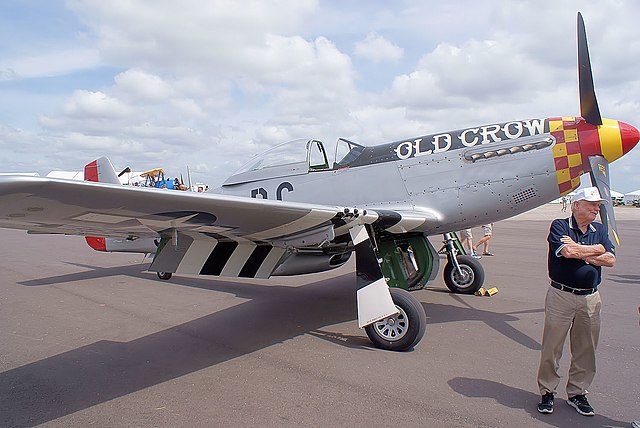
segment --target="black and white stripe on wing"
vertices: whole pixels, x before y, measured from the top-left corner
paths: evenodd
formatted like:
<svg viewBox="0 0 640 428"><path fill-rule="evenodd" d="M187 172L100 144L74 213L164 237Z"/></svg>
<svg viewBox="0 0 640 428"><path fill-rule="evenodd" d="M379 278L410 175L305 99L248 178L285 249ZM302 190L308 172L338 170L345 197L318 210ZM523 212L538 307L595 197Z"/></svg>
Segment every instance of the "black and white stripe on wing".
<svg viewBox="0 0 640 428"><path fill-rule="evenodd" d="M280 262L286 250L263 242L233 241L226 239L219 240L214 238L209 234L182 234L179 238L177 247L172 245L170 240L159 249L149 270L159 272L173 272L181 274L193 274L232 277L268 278Z"/></svg>
<svg viewBox="0 0 640 428"><path fill-rule="evenodd" d="M232 229L221 226L199 224L187 232L176 232L177 244L168 239L159 249L150 268L154 271L233 277L245 277L268 278L271 274L283 261L288 248L293 247L317 246L334 240L336 236L344 236L356 228L363 231L366 238L362 239L352 236L356 250L357 263L360 273L366 277L366 283L359 284L359 288L363 288L372 282L382 279L380 268L366 230L362 225L371 224L377 229L402 231L424 222L423 218L411 218L391 210L371 211L335 208L336 210L320 210L312 209L293 221L261 231L245 235L234 235ZM367 247L358 249L358 245Z"/></svg>
<svg viewBox="0 0 640 428"><path fill-rule="evenodd" d="M263 243L256 243L218 242L211 252L208 258L199 273L202 275L209 275L229 277L268 278L273 271L278 265L286 250Z"/></svg>

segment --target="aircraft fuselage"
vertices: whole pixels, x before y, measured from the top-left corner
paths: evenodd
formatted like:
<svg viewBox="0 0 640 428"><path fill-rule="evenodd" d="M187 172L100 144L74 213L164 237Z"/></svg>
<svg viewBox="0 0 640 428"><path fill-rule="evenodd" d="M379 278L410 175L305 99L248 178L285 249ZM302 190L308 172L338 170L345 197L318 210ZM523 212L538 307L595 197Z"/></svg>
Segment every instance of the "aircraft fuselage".
<svg viewBox="0 0 640 428"><path fill-rule="evenodd" d="M600 126L588 124L582 117L558 117L507 122L426 135L369 147L360 147L344 162L337 158L323 166L311 166L309 155L305 165L286 164L284 171L274 167L260 168L232 176L217 192L226 194L382 210L419 213L430 219L420 229L428 234L443 233L511 217L534 208L568 193L579 186L581 175L589 171L588 155L601 155L611 162L630 150L638 140L638 130L622 122L607 120Z"/></svg>

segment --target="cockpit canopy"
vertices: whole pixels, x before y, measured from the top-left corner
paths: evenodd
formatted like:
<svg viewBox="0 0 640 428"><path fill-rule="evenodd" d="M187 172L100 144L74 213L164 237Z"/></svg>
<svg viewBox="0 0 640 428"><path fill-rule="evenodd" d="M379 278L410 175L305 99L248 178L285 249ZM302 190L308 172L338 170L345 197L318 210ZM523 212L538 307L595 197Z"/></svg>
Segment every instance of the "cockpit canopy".
<svg viewBox="0 0 640 428"><path fill-rule="evenodd" d="M300 175L314 172L345 168L362 153L366 147L339 137L336 143L332 158L328 156L324 144L319 140L296 139L276 146L252 158L226 180L223 186L238 184L259 180L295 175Z"/></svg>

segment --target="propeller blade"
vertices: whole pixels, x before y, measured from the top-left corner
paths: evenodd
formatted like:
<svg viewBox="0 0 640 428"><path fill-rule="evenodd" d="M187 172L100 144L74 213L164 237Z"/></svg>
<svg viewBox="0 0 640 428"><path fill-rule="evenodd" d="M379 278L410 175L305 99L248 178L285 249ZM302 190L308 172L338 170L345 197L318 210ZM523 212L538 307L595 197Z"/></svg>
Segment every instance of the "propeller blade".
<svg viewBox="0 0 640 428"><path fill-rule="evenodd" d="M602 125L602 121L595 93L594 85L588 48L584 21L580 12L578 12L577 32L578 42L578 63L579 85L580 106L581 116L589 123L597 126Z"/></svg>
<svg viewBox="0 0 640 428"><path fill-rule="evenodd" d="M590 175L592 184L597 187L602 198L606 200L607 204L602 204L600 208L600 214L602 222L608 232L610 240L618 246L620 243L618 235L610 188L608 161L600 155L588 157L591 168Z"/></svg>

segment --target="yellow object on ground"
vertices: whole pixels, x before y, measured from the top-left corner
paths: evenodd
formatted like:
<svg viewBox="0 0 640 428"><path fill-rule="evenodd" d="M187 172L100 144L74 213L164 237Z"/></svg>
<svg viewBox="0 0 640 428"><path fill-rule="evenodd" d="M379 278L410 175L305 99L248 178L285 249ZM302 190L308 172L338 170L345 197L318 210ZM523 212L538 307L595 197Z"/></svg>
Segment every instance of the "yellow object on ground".
<svg viewBox="0 0 640 428"><path fill-rule="evenodd" d="M482 287L477 291L475 293L476 296L485 296L490 297L498 293L499 290L495 287L493 287L487 290Z"/></svg>

